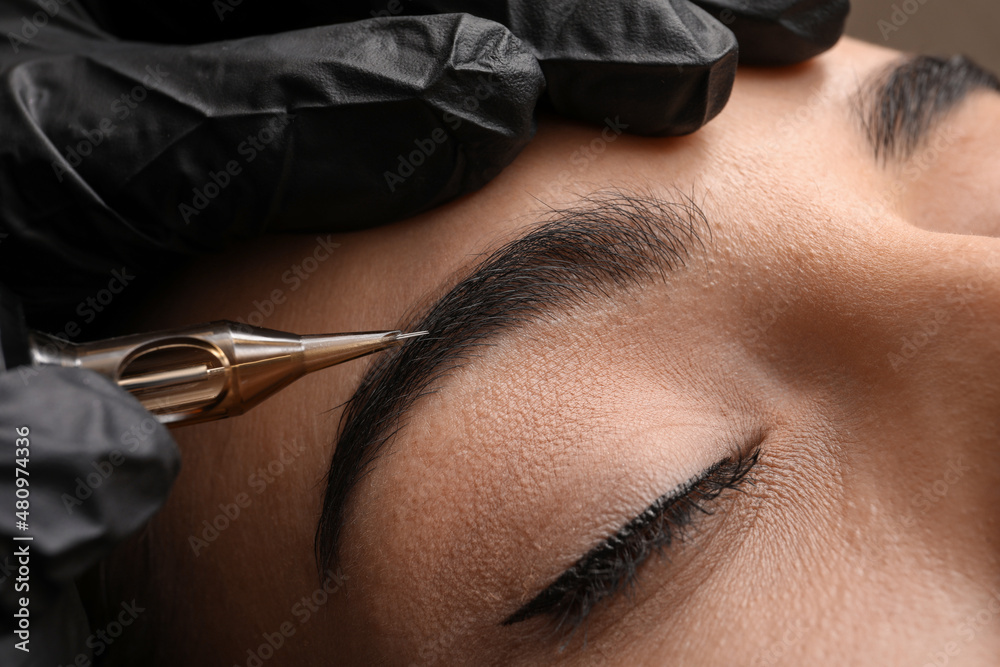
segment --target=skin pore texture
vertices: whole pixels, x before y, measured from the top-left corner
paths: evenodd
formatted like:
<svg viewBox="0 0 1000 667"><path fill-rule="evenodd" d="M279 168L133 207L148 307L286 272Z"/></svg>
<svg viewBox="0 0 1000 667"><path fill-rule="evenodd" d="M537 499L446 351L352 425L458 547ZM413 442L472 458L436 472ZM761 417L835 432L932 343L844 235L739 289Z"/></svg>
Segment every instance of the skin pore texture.
<svg viewBox="0 0 1000 667"><path fill-rule="evenodd" d="M740 70L728 107L703 130L684 138L648 139L554 119L541 120L537 138L502 175L481 191L416 218L364 233L270 238L204 262L180 279L142 328L237 318L296 333L390 329L413 320L489 254L570 206L626 194L699 206L684 264L660 278L567 308L493 338L416 402L401 429L351 491L328 590L317 570L313 542L341 414L373 358L306 377L241 418L176 430L184 467L166 507L109 570L135 573L110 586L110 600L137 598L149 627L158 628L157 659L171 665L463 665L995 664L1000 649L1000 311L1000 95L977 91L945 116L908 159L877 161L857 113L857 87L902 54L846 40L808 64L780 70ZM502 624L584 555L663 496L728 456L759 451L748 482L718 495L669 548L640 565L630 592L600 600L575 633L558 632L549 616Z"/></svg>

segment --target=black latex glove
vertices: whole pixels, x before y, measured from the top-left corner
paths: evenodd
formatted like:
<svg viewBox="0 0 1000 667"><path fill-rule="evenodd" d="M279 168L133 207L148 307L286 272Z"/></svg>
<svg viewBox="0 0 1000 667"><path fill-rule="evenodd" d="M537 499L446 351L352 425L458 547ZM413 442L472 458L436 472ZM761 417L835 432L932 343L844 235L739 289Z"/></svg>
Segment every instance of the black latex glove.
<svg viewBox="0 0 1000 667"><path fill-rule="evenodd" d="M0 1L0 27L8 42L0 50L0 235L0 279L23 298L33 326L59 332L97 309L85 305L87 298L114 296L124 274L139 285L186 257L270 230L348 230L405 217L481 187L509 163L532 136L534 108L545 87L557 112L599 123L609 118L630 133L667 134L692 132L719 112L728 97L736 63L736 35L745 62L787 63L805 59L833 45L840 33L849 2L698 0L708 11L684 0L472 0L386 0L380 3L252 0L86 1L96 21L73 0ZM141 291L129 285L116 305Z"/></svg>
<svg viewBox="0 0 1000 667"><path fill-rule="evenodd" d="M73 664L79 654L85 652L89 628L73 581L107 554L115 544L143 525L160 508L179 469L179 452L167 430L132 397L107 378L89 371L51 366L36 368L18 368L0 373L0 568L0 611L5 619L0 647L0 666ZM24 637L10 634L21 597L28 598L30 654L15 647ZM17 496L18 489L27 489L27 498ZM14 541L14 537L31 536L31 541ZM26 577L19 570L23 564L29 568ZM19 486L17 479L27 480L27 486ZM22 529L18 522L24 520L28 528ZM22 467L28 475L15 471ZM20 498L26 505L15 505Z"/></svg>

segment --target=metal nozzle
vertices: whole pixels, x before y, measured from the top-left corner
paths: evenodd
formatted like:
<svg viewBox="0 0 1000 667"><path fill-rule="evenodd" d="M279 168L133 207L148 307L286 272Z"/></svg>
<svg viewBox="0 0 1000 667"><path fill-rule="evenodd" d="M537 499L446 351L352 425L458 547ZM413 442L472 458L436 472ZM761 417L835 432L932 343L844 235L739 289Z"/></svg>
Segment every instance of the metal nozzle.
<svg viewBox="0 0 1000 667"><path fill-rule="evenodd" d="M303 336L223 321L155 333L126 336L79 345L36 332L30 334L32 362L88 368L109 376L131 393L162 422L172 424L192 424L241 414L306 374L395 346L428 332L403 333L392 331Z"/></svg>

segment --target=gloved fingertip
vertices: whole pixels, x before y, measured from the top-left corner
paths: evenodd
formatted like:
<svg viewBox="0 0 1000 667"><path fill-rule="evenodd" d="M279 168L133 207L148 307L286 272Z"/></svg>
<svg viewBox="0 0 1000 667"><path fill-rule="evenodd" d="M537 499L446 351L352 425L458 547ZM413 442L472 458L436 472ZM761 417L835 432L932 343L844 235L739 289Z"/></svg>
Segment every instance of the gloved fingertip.
<svg viewBox="0 0 1000 667"><path fill-rule="evenodd" d="M30 456L25 464L31 476L31 517L29 532L34 550L40 555L39 575L54 583L69 583L106 555L112 547L146 523L161 508L180 469L180 453L168 430L133 397L119 388L114 381L91 371L53 366L19 368L0 375L0 425L22 428L29 442ZM0 515L0 532L17 535L12 517ZM13 479L13 471L7 469L14 462L0 461L3 472Z"/></svg>
<svg viewBox="0 0 1000 667"><path fill-rule="evenodd" d="M528 48L503 25L473 16L459 15L453 39L451 59L443 73L444 85L430 93L444 111L442 118L453 119L453 129L469 161L463 177L463 191L469 191L482 187L512 161L534 135L534 113L537 103L545 88L545 78L537 60Z"/></svg>
<svg viewBox="0 0 1000 667"><path fill-rule="evenodd" d="M757 66L782 66L800 63L828 50L841 38L850 8L850 0L775 0L749 3L736 0L692 0L733 32L739 44L741 64Z"/></svg>
<svg viewBox="0 0 1000 667"><path fill-rule="evenodd" d="M571 92L566 88L550 93L552 103L560 113L608 127L617 134L623 131L642 136L680 136L695 132L716 116L728 102L736 72L738 55L735 48L723 57L708 65L666 66L639 72L633 68L606 64L593 64L588 82ZM566 81L571 74L559 72L560 64L551 64L545 70Z"/></svg>
<svg viewBox="0 0 1000 667"><path fill-rule="evenodd" d="M557 34L543 33L534 46L546 77L549 99L558 113L640 135L668 136L692 133L716 116L728 101L736 71L738 48L735 35L705 12L683 0L663 3L622 3L611 6L598 2L576 4L571 18L559 26Z"/></svg>

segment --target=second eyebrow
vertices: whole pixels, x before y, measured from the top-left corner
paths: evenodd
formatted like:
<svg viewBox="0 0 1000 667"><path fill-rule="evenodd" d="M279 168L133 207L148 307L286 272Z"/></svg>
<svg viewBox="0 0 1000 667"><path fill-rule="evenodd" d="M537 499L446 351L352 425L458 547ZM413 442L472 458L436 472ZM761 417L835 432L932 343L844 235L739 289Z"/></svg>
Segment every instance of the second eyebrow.
<svg viewBox="0 0 1000 667"><path fill-rule="evenodd" d="M938 121L976 90L991 90L1000 92L1000 82L997 77L963 56L956 56L946 59L929 56L911 56L874 75L861 88L856 97L856 110L860 117L866 135L878 160L903 159L910 157Z"/></svg>

